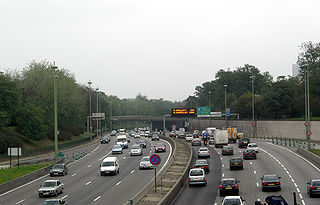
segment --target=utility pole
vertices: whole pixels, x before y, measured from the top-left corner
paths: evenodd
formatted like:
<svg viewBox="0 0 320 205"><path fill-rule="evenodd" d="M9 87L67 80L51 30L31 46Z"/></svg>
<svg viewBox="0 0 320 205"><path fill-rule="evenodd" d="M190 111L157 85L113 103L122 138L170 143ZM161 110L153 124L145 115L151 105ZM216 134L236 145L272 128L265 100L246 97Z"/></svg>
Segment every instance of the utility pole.
<svg viewBox="0 0 320 205"><path fill-rule="evenodd" d="M96 90L97 100L97 106L96 111L98 114L99 110L99 103L98 105L99 97L99 89L97 86ZM99 121L97 118L96 122L97 132L97 137L99 134Z"/></svg>
<svg viewBox="0 0 320 205"><path fill-rule="evenodd" d="M223 87L225 88L225 126L227 130L227 92L226 91L227 85L226 83Z"/></svg>
<svg viewBox="0 0 320 205"><path fill-rule="evenodd" d="M54 71L54 131L55 147L55 161L57 161L58 144L58 127L57 122L58 124L57 117L57 86L57 82L56 82L58 77L55 72L58 68L59 67L55 66L55 61L54 64L52 67L52 68Z"/></svg>
<svg viewBox="0 0 320 205"><path fill-rule="evenodd" d="M90 142L92 142L92 117L91 119L92 113L91 98L91 85L92 83L90 79L89 79L88 83L89 87L89 123L88 127L89 126Z"/></svg>
<svg viewBox="0 0 320 205"><path fill-rule="evenodd" d="M250 78L252 81L251 80L252 84L252 124L253 122L252 127L252 136L255 137L255 129L256 123L255 125L254 110L254 100L255 96L254 91L254 82L255 76L251 75L253 76L250 76Z"/></svg>
<svg viewBox="0 0 320 205"><path fill-rule="evenodd" d="M209 120L210 124L209 122L211 128L211 91L208 92L209 96L209 111L210 109L209 116Z"/></svg>
<svg viewBox="0 0 320 205"><path fill-rule="evenodd" d="M110 126L111 132L113 128L112 127L112 100L110 103Z"/></svg>

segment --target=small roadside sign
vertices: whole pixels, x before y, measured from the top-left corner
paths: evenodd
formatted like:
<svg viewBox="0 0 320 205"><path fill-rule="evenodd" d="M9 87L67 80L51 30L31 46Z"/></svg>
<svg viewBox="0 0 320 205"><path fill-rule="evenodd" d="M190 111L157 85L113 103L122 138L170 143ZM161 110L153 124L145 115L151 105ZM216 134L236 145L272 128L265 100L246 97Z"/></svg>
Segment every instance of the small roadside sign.
<svg viewBox="0 0 320 205"><path fill-rule="evenodd" d="M227 117L230 117L230 108L226 108L226 113Z"/></svg>
<svg viewBox="0 0 320 205"><path fill-rule="evenodd" d="M60 158L64 157L64 154L62 152L58 152L57 155L58 158Z"/></svg>
<svg viewBox="0 0 320 205"><path fill-rule="evenodd" d="M172 130L176 130L176 125L174 123L172 126Z"/></svg>
<svg viewBox="0 0 320 205"><path fill-rule="evenodd" d="M313 135L312 134L312 133L309 129L309 132L308 130L306 134L309 136Z"/></svg>
<svg viewBox="0 0 320 205"><path fill-rule="evenodd" d="M307 121L304 123L305 127L308 127L308 121Z"/></svg>
<svg viewBox="0 0 320 205"><path fill-rule="evenodd" d="M155 154L154 154L150 156L150 163L153 165L159 165L161 161L161 159L159 155Z"/></svg>
<svg viewBox="0 0 320 205"><path fill-rule="evenodd" d="M254 121L253 120L251 124L254 128L256 126L256 122Z"/></svg>

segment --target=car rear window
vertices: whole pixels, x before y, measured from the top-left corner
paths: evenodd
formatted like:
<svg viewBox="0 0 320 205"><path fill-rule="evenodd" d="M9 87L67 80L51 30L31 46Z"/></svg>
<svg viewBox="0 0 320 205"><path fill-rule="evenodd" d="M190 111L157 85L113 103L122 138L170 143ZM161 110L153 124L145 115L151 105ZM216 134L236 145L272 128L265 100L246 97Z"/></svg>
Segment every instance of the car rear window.
<svg viewBox="0 0 320 205"><path fill-rule="evenodd" d="M208 161L204 161L200 160L202 161L196 161L196 164L201 165L209 164L206 162Z"/></svg>
<svg viewBox="0 0 320 205"><path fill-rule="evenodd" d="M114 162L108 161L110 162L103 162L102 164L103 168L105 166L114 166Z"/></svg>
<svg viewBox="0 0 320 205"><path fill-rule="evenodd" d="M208 149L206 148L200 148L199 151L208 151Z"/></svg>
<svg viewBox="0 0 320 205"><path fill-rule="evenodd" d="M225 199L223 205L241 205L241 203L240 199Z"/></svg>
<svg viewBox="0 0 320 205"><path fill-rule="evenodd" d="M202 176L203 175L203 171L199 169L200 170L191 170L190 175L191 176Z"/></svg>
<svg viewBox="0 0 320 205"><path fill-rule="evenodd" d="M314 186L320 186L320 181L315 181L311 184Z"/></svg>
<svg viewBox="0 0 320 205"><path fill-rule="evenodd" d="M278 180L278 177L276 176L266 176L265 175L264 180Z"/></svg>
<svg viewBox="0 0 320 205"><path fill-rule="evenodd" d="M132 149L140 149L141 148L140 145L134 145L133 144Z"/></svg>
<svg viewBox="0 0 320 205"><path fill-rule="evenodd" d="M231 180L222 180L222 185L234 185L235 184L235 180L233 179L229 179Z"/></svg>
<svg viewBox="0 0 320 205"><path fill-rule="evenodd" d="M231 159L230 162L239 162L243 160L241 158L237 158L235 159Z"/></svg>

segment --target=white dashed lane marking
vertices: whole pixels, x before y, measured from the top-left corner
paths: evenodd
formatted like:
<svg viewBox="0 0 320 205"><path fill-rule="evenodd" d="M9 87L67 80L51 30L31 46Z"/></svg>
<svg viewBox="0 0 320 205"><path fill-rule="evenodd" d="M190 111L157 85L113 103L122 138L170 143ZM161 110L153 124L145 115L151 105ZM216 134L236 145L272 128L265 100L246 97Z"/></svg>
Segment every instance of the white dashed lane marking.
<svg viewBox="0 0 320 205"><path fill-rule="evenodd" d="M94 202L100 199L102 197L100 196L99 196L93 200Z"/></svg>
<svg viewBox="0 0 320 205"><path fill-rule="evenodd" d="M256 183L257 187L259 187L259 183L257 181Z"/></svg>
<svg viewBox="0 0 320 205"><path fill-rule="evenodd" d="M120 181L115 185L117 186L122 182Z"/></svg>
<svg viewBox="0 0 320 205"><path fill-rule="evenodd" d="M70 176L74 176L78 174L76 173L75 173Z"/></svg>
<svg viewBox="0 0 320 205"><path fill-rule="evenodd" d="M64 199L68 197L68 195L65 195L65 196L60 199Z"/></svg>
<svg viewBox="0 0 320 205"><path fill-rule="evenodd" d="M15 203L18 204L19 204L23 202L24 201L26 200L24 199L21 200Z"/></svg>
<svg viewBox="0 0 320 205"><path fill-rule="evenodd" d="M85 184L86 186L90 184L92 181L90 181Z"/></svg>

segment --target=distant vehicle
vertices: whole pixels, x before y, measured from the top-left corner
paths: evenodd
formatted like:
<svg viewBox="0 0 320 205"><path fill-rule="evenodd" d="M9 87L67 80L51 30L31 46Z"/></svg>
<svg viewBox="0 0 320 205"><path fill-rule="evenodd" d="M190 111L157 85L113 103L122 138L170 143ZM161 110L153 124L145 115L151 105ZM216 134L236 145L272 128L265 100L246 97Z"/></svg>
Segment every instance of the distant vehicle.
<svg viewBox="0 0 320 205"><path fill-rule="evenodd" d="M142 154L142 149L140 145L141 144L134 144L131 149L130 151L130 155L133 156L137 156L135 155L141 156Z"/></svg>
<svg viewBox="0 0 320 205"><path fill-rule="evenodd" d="M239 139L246 136L245 135L244 133L243 133L237 133L236 138Z"/></svg>
<svg viewBox="0 0 320 205"><path fill-rule="evenodd" d="M101 140L101 144L108 143L110 142L110 136L109 135L106 135L102 136Z"/></svg>
<svg viewBox="0 0 320 205"><path fill-rule="evenodd" d="M201 140L198 138L194 138L192 141L192 146L201 146Z"/></svg>
<svg viewBox="0 0 320 205"><path fill-rule="evenodd" d="M210 137L209 140L209 144L214 144L214 137Z"/></svg>
<svg viewBox="0 0 320 205"><path fill-rule="evenodd" d="M123 150L121 146L119 145L114 145L112 149L112 154L122 154L123 152Z"/></svg>
<svg viewBox="0 0 320 205"><path fill-rule="evenodd" d="M142 157L142 158L139 164L139 169L149 169L153 168L153 167L150 161L150 156L145 156L147 157Z"/></svg>
<svg viewBox="0 0 320 205"><path fill-rule="evenodd" d="M222 151L222 155L233 155L233 147L229 146L223 146Z"/></svg>
<svg viewBox="0 0 320 205"><path fill-rule="evenodd" d="M48 199L50 200L45 200L43 204L44 205L66 205L67 203L67 202L61 199Z"/></svg>
<svg viewBox="0 0 320 205"><path fill-rule="evenodd" d="M204 169L206 173L209 172L209 165L207 160L203 159L200 159L196 160L196 161L194 165L194 168L200 168Z"/></svg>
<svg viewBox="0 0 320 205"><path fill-rule="evenodd" d="M114 174L114 175L118 173L119 173L119 163L117 157L106 157L103 161L100 166L100 172L101 176L110 174Z"/></svg>
<svg viewBox="0 0 320 205"><path fill-rule="evenodd" d="M203 169L199 168L194 168L189 171L189 186L191 187L193 185L201 185L206 186L207 183L205 175L205 171Z"/></svg>
<svg viewBox="0 0 320 205"><path fill-rule="evenodd" d="M177 137L178 138L185 139L186 136L185 133L179 133Z"/></svg>
<svg viewBox="0 0 320 205"><path fill-rule="evenodd" d="M145 140L141 139L141 141L140 139L138 143L141 147L142 148L146 148L147 146L147 144Z"/></svg>
<svg viewBox="0 0 320 205"><path fill-rule="evenodd" d="M116 136L117 132L116 130L112 130L111 132L111 136Z"/></svg>
<svg viewBox="0 0 320 205"><path fill-rule="evenodd" d="M263 203L265 204L267 203L268 205L288 205L287 201L280 195L277 196L273 195L272 195L265 198L265 200L266 203ZM255 204L258 205L263 205L260 201L256 201Z"/></svg>
<svg viewBox="0 0 320 205"><path fill-rule="evenodd" d="M252 149L257 153L259 152L259 149L257 144L252 142L248 144L247 148L251 148Z"/></svg>
<svg viewBox="0 0 320 205"><path fill-rule="evenodd" d="M220 181L219 190L220 196L223 196L228 195L226 196L234 195L238 195L239 193L239 184L238 186L239 181L234 178L224 178Z"/></svg>
<svg viewBox="0 0 320 205"><path fill-rule="evenodd" d="M146 131L145 133L145 137L149 137L147 138L152 137L152 135L150 131Z"/></svg>
<svg viewBox="0 0 320 205"><path fill-rule="evenodd" d="M155 147L155 152L166 152L166 146L162 143L158 143Z"/></svg>
<svg viewBox="0 0 320 205"><path fill-rule="evenodd" d="M205 158L210 158L210 153L208 148L206 147L201 147L200 149L199 147L198 154L198 158L204 157Z"/></svg>
<svg viewBox="0 0 320 205"><path fill-rule="evenodd" d="M217 130L219 131L215 131L214 134L214 141L215 147L223 147L224 145L228 145L228 131L226 130Z"/></svg>
<svg viewBox="0 0 320 205"><path fill-rule="evenodd" d="M191 142L193 139L193 135L191 134L187 134L185 138L185 139L187 142Z"/></svg>
<svg viewBox="0 0 320 205"><path fill-rule="evenodd" d="M281 191L281 187L280 180L282 178L275 174L270 174L268 175L263 175L262 179L261 177L260 180L261 178L261 183L262 191L266 191L271 189L275 189L279 191Z"/></svg>
<svg viewBox="0 0 320 205"><path fill-rule="evenodd" d="M136 134L135 133L134 138L140 138L140 134Z"/></svg>
<svg viewBox="0 0 320 205"><path fill-rule="evenodd" d="M173 132L170 132L169 136L171 137L175 137L176 135L175 131L171 131Z"/></svg>
<svg viewBox="0 0 320 205"><path fill-rule="evenodd" d="M52 196L50 195L57 196L63 192L64 184L59 181L61 180L47 180L40 186L40 190L39 188L38 193L40 198L47 196Z"/></svg>
<svg viewBox="0 0 320 205"><path fill-rule="evenodd" d="M128 142L129 144L128 139L126 135L120 135L118 136L117 137L116 144L121 146L123 149L128 148Z"/></svg>
<svg viewBox="0 0 320 205"><path fill-rule="evenodd" d="M126 131L126 129L124 128L122 128L117 131L120 133L125 133Z"/></svg>
<svg viewBox="0 0 320 205"><path fill-rule="evenodd" d="M160 139L158 135L159 134L153 134L151 139L153 140L151 141L155 141L155 140L159 141Z"/></svg>
<svg viewBox="0 0 320 205"><path fill-rule="evenodd" d="M241 148L247 148L248 144L250 143L250 139L246 137L244 137L238 140L238 147Z"/></svg>
<svg viewBox="0 0 320 205"><path fill-rule="evenodd" d="M57 176L61 175L63 176L67 174L68 170L67 166L65 165L67 164L57 164L53 165L50 171L50 175L51 177L53 176Z"/></svg>
<svg viewBox="0 0 320 205"><path fill-rule="evenodd" d="M307 184L307 193L309 194L310 198L316 195L320 195L320 179L314 179L310 180Z"/></svg>
<svg viewBox="0 0 320 205"><path fill-rule="evenodd" d="M237 135L238 131L236 126L230 126L232 127L227 127L227 129L229 136L229 143L236 143L237 139Z"/></svg>
<svg viewBox="0 0 320 205"><path fill-rule="evenodd" d="M255 150L251 149L246 149L243 153L243 159L257 159L257 155Z"/></svg>
<svg viewBox="0 0 320 205"><path fill-rule="evenodd" d="M243 170L243 159L242 159L238 157L234 158L232 158L229 162L230 170L237 169L239 169Z"/></svg>
<svg viewBox="0 0 320 205"><path fill-rule="evenodd" d="M222 205L242 205L246 204L244 202L245 200L240 196L226 196L223 200Z"/></svg>
<svg viewBox="0 0 320 205"><path fill-rule="evenodd" d="M218 130L217 128L213 127L210 127L206 128L206 132L210 135L208 136L214 136L214 132Z"/></svg>

